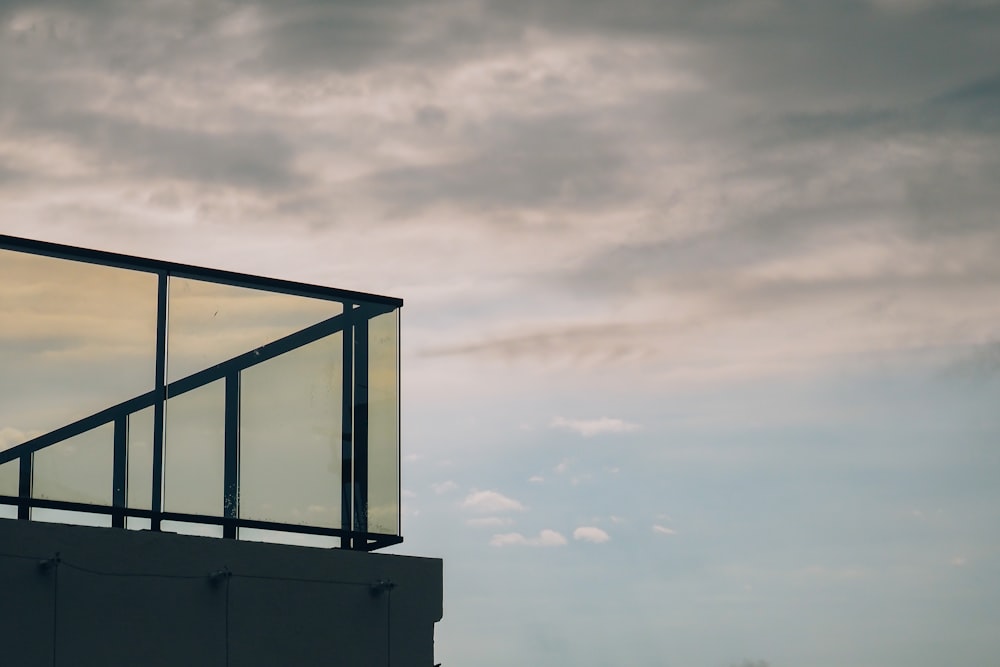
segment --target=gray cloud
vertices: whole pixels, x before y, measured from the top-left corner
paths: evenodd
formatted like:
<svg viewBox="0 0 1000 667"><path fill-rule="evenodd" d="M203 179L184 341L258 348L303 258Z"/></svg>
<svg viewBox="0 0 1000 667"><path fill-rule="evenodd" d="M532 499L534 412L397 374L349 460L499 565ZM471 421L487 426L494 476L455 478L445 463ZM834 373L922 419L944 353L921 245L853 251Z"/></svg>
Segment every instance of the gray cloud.
<svg viewBox="0 0 1000 667"><path fill-rule="evenodd" d="M248 65L262 72L280 72L283 76L299 77L334 71L351 73L391 63L417 65L437 65L475 56L496 47L497 43L516 39L516 31L511 30L502 22L484 20L475 4L458 0L373 2L361 0L344 0L337 2L304 0L279 4L257 3L253 6L262 16L265 26L262 51Z"/></svg>
<svg viewBox="0 0 1000 667"><path fill-rule="evenodd" d="M606 204L622 200L629 192L621 146L599 129L588 126L585 118L559 115L534 119L497 122L493 127L472 133L467 145L474 147L469 156L450 163L425 166L398 167L375 174L372 185L378 196L401 207L417 207L444 202L457 203L496 210L565 205L571 208Z"/></svg>
<svg viewBox="0 0 1000 667"><path fill-rule="evenodd" d="M1000 5L981 2L734 2L582 1L290 2L216 2L1 3L0 79L9 100L0 116L0 186L53 215L61 211L98 229L109 218L107 182L144 192L134 225L190 208L200 224L282 226L317 235L351 222L377 245L403 231L432 226L413 271L443 271L434 257L462 252L471 283L500 284L490 303L521 304L526 290L538 301L583 298L592 312L648 311L648 318L619 321L552 321L540 312L505 312L525 325L519 334L472 331L446 352L520 357L559 349L582 361L646 355L661 331L662 304L678 295L696 304L698 326L752 310L782 316L802 304L855 298L864 303L915 302L934 289L979 294L997 279L990 252L1000 247L997 225L1000 137L997 116ZM70 204L23 193L40 186L82 185L105 199ZM480 312L464 302L451 304L459 312ZM231 189L247 201L229 204ZM977 296L967 307L983 313Z"/></svg>
<svg viewBox="0 0 1000 667"><path fill-rule="evenodd" d="M825 3L781 0L689 2L662 3L655 0L626 0L610 6L598 1L554 0L543 2L496 0L493 10L514 20L538 23L556 31L575 30L601 35L635 36L653 40L675 40L688 46L693 53L691 61L717 86L754 98L764 103L808 107L921 97L950 88L955 80L983 75L998 53L994 27L1000 15L1000 3L942 1L910 4L915 11L892 11L876 2Z"/></svg>
<svg viewBox="0 0 1000 667"><path fill-rule="evenodd" d="M204 185L227 185L256 189L285 187L306 177L295 173L290 163L293 156L292 148L284 137L276 131L252 131L237 129L230 131L201 131L119 119L88 113L65 112L45 117L36 115L21 128L61 138L68 143L75 144L101 162L117 166L121 171L143 176L185 180Z"/></svg>

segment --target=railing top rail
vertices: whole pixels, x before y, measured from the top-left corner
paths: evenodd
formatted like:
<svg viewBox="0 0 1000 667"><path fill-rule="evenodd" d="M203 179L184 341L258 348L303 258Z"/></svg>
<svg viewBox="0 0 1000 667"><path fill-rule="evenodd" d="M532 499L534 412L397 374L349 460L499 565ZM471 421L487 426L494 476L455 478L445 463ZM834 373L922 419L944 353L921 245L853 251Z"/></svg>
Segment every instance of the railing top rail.
<svg viewBox="0 0 1000 667"><path fill-rule="evenodd" d="M164 273L174 276L249 288L350 303L379 303L401 308L403 300L395 297L329 287L179 263L53 243L0 234L0 248L40 255L152 273Z"/></svg>

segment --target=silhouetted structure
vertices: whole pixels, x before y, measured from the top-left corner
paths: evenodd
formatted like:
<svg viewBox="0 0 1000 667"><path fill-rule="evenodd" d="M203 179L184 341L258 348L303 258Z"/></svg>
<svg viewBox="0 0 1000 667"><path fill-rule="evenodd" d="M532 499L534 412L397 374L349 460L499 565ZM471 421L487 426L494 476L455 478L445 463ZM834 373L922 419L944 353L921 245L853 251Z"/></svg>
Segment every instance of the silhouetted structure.
<svg viewBox="0 0 1000 667"><path fill-rule="evenodd" d="M0 608L4 638L25 650L15 665L200 664L330 664L432 664L433 623L440 618L441 561L250 543L270 540L364 552L400 542L398 299L0 236L0 512L20 521L0 521L0 577L6 585ZM110 530L42 524L38 521L104 526ZM225 633L205 632L223 617ZM172 532L230 538L209 541Z"/></svg>

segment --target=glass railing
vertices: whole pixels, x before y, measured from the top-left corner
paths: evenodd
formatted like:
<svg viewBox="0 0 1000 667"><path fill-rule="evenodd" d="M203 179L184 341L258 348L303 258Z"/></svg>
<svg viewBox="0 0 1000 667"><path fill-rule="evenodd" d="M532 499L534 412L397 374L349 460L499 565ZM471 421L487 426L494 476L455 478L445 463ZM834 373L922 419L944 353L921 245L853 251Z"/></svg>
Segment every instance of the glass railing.
<svg viewBox="0 0 1000 667"><path fill-rule="evenodd" d="M0 236L0 514L18 518L284 541L281 535L314 535L332 546L369 550L400 542L399 431L399 299Z"/></svg>

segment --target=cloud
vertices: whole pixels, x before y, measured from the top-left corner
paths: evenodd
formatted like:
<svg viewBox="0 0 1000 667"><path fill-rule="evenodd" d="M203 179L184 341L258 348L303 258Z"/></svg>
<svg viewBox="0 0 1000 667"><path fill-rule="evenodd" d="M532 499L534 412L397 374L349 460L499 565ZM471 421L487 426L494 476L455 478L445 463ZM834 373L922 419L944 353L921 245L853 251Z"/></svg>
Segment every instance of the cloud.
<svg viewBox="0 0 1000 667"><path fill-rule="evenodd" d="M607 533L599 528L590 526L583 526L575 529L573 533L574 539L595 543L604 543L611 539Z"/></svg>
<svg viewBox="0 0 1000 667"><path fill-rule="evenodd" d="M618 201L628 190L621 173L624 161L613 138L605 136L597 127L591 127L578 114L555 114L496 123L472 154L450 163L400 167L378 173L370 184L379 196L410 209L444 203L464 202L469 207L504 210L548 206L568 206L586 208Z"/></svg>
<svg viewBox="0 0 1000 667"><path fill-rule="evenodd" d="M619 419L606 417L590 420L574 420L561 417L555 417L550 424L551 427L575 432L585 437L591 437L597 435L609 433L622 433L631 432L639 429L638 425Z"/></svg>
<svg viewBox="0 0 1000 667"><path fill-rule="evenodd" d="M510 533L494 535L490 540L490 544L497 547L512 546L526 546L543 547L562 546L568 543L566 538L559 533L549 529L542 529L537 537L529 538L519 533Z"/></svg>
<svg viewBox="0 0 1000 667"><path fill-rule="evenodd" d="M476 527L497 527L510 525L514 523L513 519L506 517L483 517L481 518L476 518L468 519L464 522L468 525Z"/></svg>
<svg viewBox="0 0 1000 667"><path fill-rule="evenodd" d="M543 476L538 475L534 475L530 477L528 481L532 483L542 483L546 480Z"/></svg>
<svg viewBox="0 0 1000 667"><path fill-rule="evenodd" d="M489 490L485 491L473 491L462 501L461 506L465 509L480 513L499 513L515 511L522 511L526 509L524 505L518 501L510 498L498 492Z"/></svg>
<svg viewBox="0 0 1000 667"><path fill-rule="evenodd" d="M431 486L435 494L440 495L446 494L459 488L458 484L453 481L449 480L441 483L433 483Z"/></svg>
<svg viewBox="0 0 1000 667"><path fill-rule="evenodd" d="M426 346L428 353L601 365L654 359L720 366L731 353L744 368L776 348L772 334L760 348L732 344L758 332L757 316L778 329L809 303L809 323L836 316L858 299L895 299L915 309L935 282L953 309L924 308L947 332L925 337L955 340L963 328L944 326L976 313L978 329L995 330L986 287L995 283L998 128L997 42L990 32L1000 9L978 0L878 0L835 7L787 2L677 4L627 0L614 13L593 1L377 3L233 3L217 0L177 9L150 2L93 5L4 3L0 85L10 95L0 134L1 188L0 214L36 225L43 220L81 230L223 229L226 236L252 218L261 229L303 229L302 245L316 245L321 231L363 225L365 242L354 244L350 271L364 272L370 257L399 257L399 275L425 275L429 290L442 294L451 282L420 259L448 252L473 287L492 285L497 308L466 309L481 293L451 302L452 312L475 312L455 339ZM576 316L529 315L506 330L499 328L527 286L549 304L571 303ZM883 349L892 342L870 334L874 319L860 316L838 328L862 333L826 343L835 350ZM853 229L881 253L858 282ZM897 275L914 253L925 256L924 282ZM961 240L945 250L951 262L939 262L935 237ZM792 349L785 357L823 358L828 349ZM799 346L823 332L782 338ZM915 318L897 322L896 331L914 332ZM916 6L901 23L897 7Z"/></svg>
<svg viewBox="0 0 1000 667"><path fill-rule="evenodd" d="M652 531L657 534L670 535L675 535L676 531L672 529L655 523L652 527Z"/></svg>

